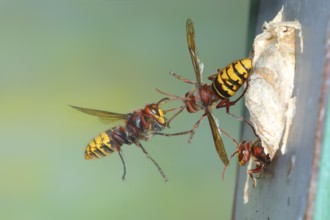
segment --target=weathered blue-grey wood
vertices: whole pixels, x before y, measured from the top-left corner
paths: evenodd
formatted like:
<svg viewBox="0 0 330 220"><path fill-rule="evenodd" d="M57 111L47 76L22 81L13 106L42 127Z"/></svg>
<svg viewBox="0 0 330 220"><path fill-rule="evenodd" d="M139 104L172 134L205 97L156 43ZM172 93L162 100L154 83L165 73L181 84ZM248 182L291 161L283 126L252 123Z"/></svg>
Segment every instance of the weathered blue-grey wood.
<svg viewBox="0 0 330 220"><path fill-rule="evenodd" d="M325 121L322 114L320 114L319 119L319 125L322 129L324 126L324 130L319 129L321 130L317 136L317 142L320 146L320 158L319 171L317 177L316 175L317 180L316 197L314 213L313 217L316 220L330 219L330 212L329 208L330 200L330 189L329 185L330 181L330 133L330 98L329 94L330 74L330 21L328 27L328 35L326 45L326 53L324 69L324 76L322 92L321 103L321 108L322 106L324 111L325 117Z"/></svg>
<svg viewBox="0 0 330 220"><path fill-rule="evenodd" d="M319 151L323 152L316 133L324 128L317 122L324 120L323 115L319 120L320 104L322 92L322 84L325 80L324 75L325 54L328 22L330 17L330 0L324 0L305 1L293 0L283 1L279 0L262 0L259 11L259 16L257 24L257 33L261 33L261 28L264 21L272 20L279 10L284 6L284 14L287 21L298 19L302 26L302 33L304 41L304 50L302 54L297 50L296 64L295 87L294 94L296 97L296 112L290 132L288 143L287 153L283 155L279 152L270 165L262 173L256 189L252 189L252 185L250 182L249 198L249 202L244 205L243 200L244 186L246 179L246 168L239 168L237 183L237 188L233 213L233 219L313 219L313 207L315 203L318 175ZM253 138L247 126L243 132L243 139ZM293 164L293 158L296 158ZM327 211L329 214L329 207Z"/></svg>

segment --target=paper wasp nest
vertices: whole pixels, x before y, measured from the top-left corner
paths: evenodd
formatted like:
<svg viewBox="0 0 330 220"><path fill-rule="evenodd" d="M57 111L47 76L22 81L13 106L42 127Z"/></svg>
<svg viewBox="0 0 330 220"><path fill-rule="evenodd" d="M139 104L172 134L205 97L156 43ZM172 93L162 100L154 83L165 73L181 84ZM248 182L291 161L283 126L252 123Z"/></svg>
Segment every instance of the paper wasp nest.
<svg viewBox="0 0 330 220"><path fill-rule="evenodd" d="M295 63L295 56L296 46L295 42L296 36L295 31L301 29L299 21L291 21L287 22L283 21L283 8L272 21L263 23L263 32L255 37L253 48L254 50L252 75L250 76L249 85L245 97L245 102L250 114L250 119L255 129L261 140L266 152L270 154L271 160L280 146L282 153L284 153L291 123L293 117L295 112L295 97L292 96L294 85Z"/></svg>

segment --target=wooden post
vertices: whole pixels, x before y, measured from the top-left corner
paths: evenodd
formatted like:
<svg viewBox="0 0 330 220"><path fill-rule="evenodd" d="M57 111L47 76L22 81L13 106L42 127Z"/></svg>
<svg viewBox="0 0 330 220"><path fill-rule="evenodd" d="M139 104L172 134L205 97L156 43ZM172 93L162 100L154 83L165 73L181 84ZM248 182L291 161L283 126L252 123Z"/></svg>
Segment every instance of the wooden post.
<svg viewBox="0 0 330 220"><path fill-rule="evenodd" d="M249 182L250 186L247 192L248 202L244 202L243 198L245 185L247 178L247 167L238 167L238 173L233 214L233 219L330 219L329 198L330 194L329 179L329 156L329 140L330 120L329 107L327 110L330 75L330 36L329 31L330 1L326 0L303 1L295 0L282 1L270 0L261 0L257 25L257 32L260 33L263 22L271 20L283 6L284 10L284 17L289 21L297 20L301 23L303 40L304 40L303 53L296 52L296 62L294 96L296 96L296 111L290 131L286 152L283 156L279 150L269 166L262 171L256 188L251 187L253 182ZM248 126L243 129L242 139L254 139Z"/></svg>

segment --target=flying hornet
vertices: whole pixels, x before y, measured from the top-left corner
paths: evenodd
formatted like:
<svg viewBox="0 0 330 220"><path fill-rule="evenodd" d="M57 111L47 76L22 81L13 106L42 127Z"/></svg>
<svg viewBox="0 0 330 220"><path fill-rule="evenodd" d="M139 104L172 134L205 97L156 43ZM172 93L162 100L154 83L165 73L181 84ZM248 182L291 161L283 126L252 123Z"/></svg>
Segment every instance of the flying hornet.
<svg viewBox="0 0 330 220"><path fill-rule="evenodd" d="M173 72L170 74L178 79L195 86L191 91L185 94L185 97L181 97L167 93L157 89L157 91L169 97L173 100L182 100L183 105L175 109L175 112L171 118L167 122L169 127L170 122L185 109L190 113L195 113L199 111L204 111L204 113L191 130L189 141L190 142L196 130L199 126L202 120L207 117L210 125L217 153L225 166L226 168L228 166L229 162L227 154L225 150L222 138L220 134L220 129L216 118L212 115L211 111L214 107L219 108L225 107L228 114L240 120L250 123L243 118L232 114L229 111L229 107L233 105L242 98L247 88L247 86L244 91L236 100L232 101L230 99L241 87L246 81L251 73L252 66L252 62L251 58L240 59L230 64L222 69L218 69L216 74L210 76L208 79L214 81L210 84L202 83L202 74L204 65L200 60L197 54L195 43L195 32L192 20L187 18L186 27L186 31L188 47L192 62L196 78L196 81L192 81L181 76Z"/></svg>
<svg viewBox="0 0 330 220"><path fill-rule="evenodd" d="M153 159L142 145L140 141L149 141L156 133L157 135L172 136L181 135L190 133L191 131L182 132L174 134L165 134L160 132L166 127L166 122L165 113L167 112L159 107L164 104L169 98L165 98L155 103L146 105L143 109L139 109L127 114L123 114L93 109L71 106L73 108L84 113L98 117L104 121L113 122L121 121L124 125L119 125L103 132L90 141L85 150L85 159L87 160L100 158L111 154L117 151L123 164L123 174L122 178L124 181L126 174L126 166L122 154L121 148L123 144L129 145L134 144L141 149L144 154L150 159L157 168L164 180L168 180L162 169L154 159Z"/></svg>

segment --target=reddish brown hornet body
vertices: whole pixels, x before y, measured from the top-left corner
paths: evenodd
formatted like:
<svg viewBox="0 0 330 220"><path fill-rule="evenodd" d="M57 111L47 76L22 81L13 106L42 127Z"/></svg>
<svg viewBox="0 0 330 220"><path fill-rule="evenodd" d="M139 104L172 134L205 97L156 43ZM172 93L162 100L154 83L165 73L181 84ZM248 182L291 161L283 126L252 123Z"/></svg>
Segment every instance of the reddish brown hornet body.
<svg viewBox="0 0 330 220"><path fill-rule="evenodd" d="M247 80L251 72L252 66L252 60L248 58L237 60L222 69L218 69L216 74L210 76L209 79L213 82L208 84L202 82L203 63L202 63L197 54L195 42L195 31L192 20L187 18L186 28L186 32L188 47L195 73L196 81L192 81L181 76L173 72L170 74L178 79L190 84L194 85L194 88L182 97L174 95L158 90L162 94L166 95L173 100L183 100L183 105L172 110L176 111L173 115L167 122L167 126L169 127L170 122L185 109L190 113L195 113L201 111L205 112L203 114L191 130L191 134L188 141L190 142L197 129L204 118L207 117L209 122L216 150L225 167L228 167L229 161L224 145L220 132L220 128L219 123L211 112L214 107L219 108L225 107L227 113L240 120L244 120L241 117L235 116L229 113L229 108L242 98L245 92L245 91L234 101L230 100Z"/></svg>
<svg viewBox="0 0 330 220"><path fill-rule="evenodd" d="M85 159L97 159L111 154L115 152L118 152L123 165L124 170L122 179L125 179L126 171L126 166L122 154L122 147L124 144L129 145L134 144L138 146L148 158L152 161L166 182L167 178L162 170L155 160L151 157L141 144L141 141L149 141L154 135L173 136L187 134L191 133L191 131L186 131L173 134L160 133L165 129L166 125L165 111L162 110L160 106L164 104L169 98L164 98L158 102L146 105L144 108L136 110L127 114L123 114L93 109L71 106L75 109L84 113L98 117L104 121L111 122L119 121L124 124L116 126L96 136L87 146L85 152Z"/></svg>
<svg viewBox="0 0 330 220"><path fill-rule="evenodd" d="M191 92L186 93L185 96L186 99L184 100L185 106L188 112L191 113L195 113L204 109L202 107L209 106L215 103L219 100L219 96L217 96L209 85L205 84L199 87L198 90L195 90ZM197 93L197 94L194 93L198 92Z"/></svg>
<svg viewBox="0 0 330 220"><path fill-rule="evenodd" d="M256 181L253 175L254 174L259 174L265 166L269 165L271 161L270 160L269 154L264 153L264 148L262 147L260 139L257 140L253 142L251 141L242 141L238 148L231 156L231 158L235 156L235 154L238 154L238 160L240 165L243 166L250 160L251 156L256 164L256 167L253 169L248 171L248 173L253 182L253 186L256 187Z"/></svg>

